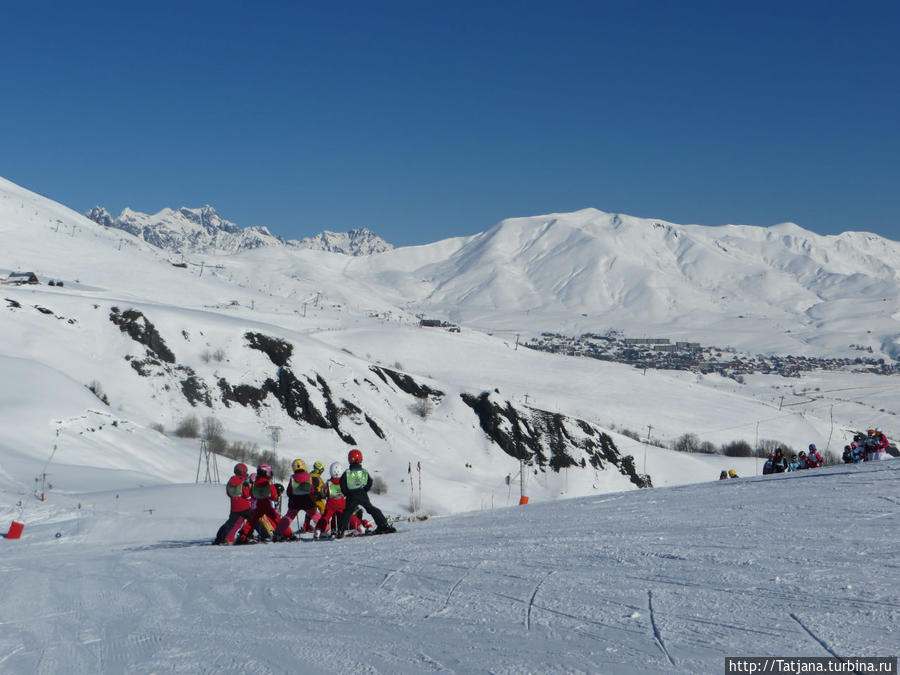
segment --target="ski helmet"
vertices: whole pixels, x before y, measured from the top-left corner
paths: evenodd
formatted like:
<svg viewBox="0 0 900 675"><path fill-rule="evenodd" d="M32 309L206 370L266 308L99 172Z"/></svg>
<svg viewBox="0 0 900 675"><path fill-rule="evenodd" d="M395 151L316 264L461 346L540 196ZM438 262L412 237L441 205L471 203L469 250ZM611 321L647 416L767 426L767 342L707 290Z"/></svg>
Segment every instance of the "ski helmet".
<svg viewBox="0 0 900 675"><path fill-rule="evenodd" d="M257 478L257 473L251 473L249 477L250 482L255 483Z"/></svg>
<svg viewBox="0 0 900 675"><path fill-rule="evenodd" d="M306 471L306 466L305 462L301 459L295 459L292 464L292 469L293 473L301 472L302 471Z"/></svg>
<svg viewBox="0 0 900 675"><path fill-rule="evenodd" d="M266 463L261 463L263 464L258 465L257 470L258 477L270 479L272 476L272 471L270 465Z"/></svg>
<svg viewBox="0 0 900 675"><path fill-rule="evenodd" d="M810 444L807 448L811 451L815 451L816 449L816 448L815 444Z"/></svg>
<svg viewBox="0 0 900 675"><path fill-rule="evenodd" d="M324 463L320 461L316 461L313 466L313 468L314 472L320 474L324 472L325 471L325 467Z"/></svg>
<svg viewBox="0 0 900 675"><path fill-rule="evenodd" d="M350 464L361 464L363 460L362 452L358 449L352 449L348 454L348 460Z"/></svg>
<svg viewBox="0 0 900 675"><path fill-rule="evenodd" d="M248 472L248 467L243 463L237 463L234 468L234 474L242 477L246 477Z"/></svg>
<svg viewBox="0 0 900 675"><path fill-rule="evenodd" d="M343 466L338 462L333 462L329 468L331 478L340 478L344 471Z"/></svg>

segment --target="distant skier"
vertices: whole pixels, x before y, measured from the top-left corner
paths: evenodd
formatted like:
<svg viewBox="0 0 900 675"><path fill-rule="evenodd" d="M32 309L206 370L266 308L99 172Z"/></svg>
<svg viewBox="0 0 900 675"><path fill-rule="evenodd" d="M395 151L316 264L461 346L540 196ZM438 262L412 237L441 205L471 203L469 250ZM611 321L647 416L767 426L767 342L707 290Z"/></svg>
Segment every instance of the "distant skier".
<svg viewBox="0 0 900 675"><path fill-rule="evenodd" d="M853 463L853 456L852 452L853 448L849 445L845 445L842 455L842 459L843 463Z"/></svg>
<svg viewBox="0 0 900 675"><path fill-rule="evenodd" d="M740 478L734 469L730 469L728 472L728 476L730 479L733 478Z"/></svg>
<svg viewBox="0 0 900 675"><path fill-rule="evenodd" d="M797 471L805 468L805 459L801 463L801 458L795 454L791 456L791 459L788 464L786 471L789 472ZM801 452L801 456L806 454Z"/></svg>
<svg viewBox="0 0 900 675"><path fill-rule="evenodd" d="M373 482L371 477L362 466L363 457L360 449L353 449L348 454L349 467L342 475L340 481L341 490L346 497L347 502L346 507L339 520L336 537L341 539L357 506L362 506L373 518L377 526L374 534L383 534L396 532L395 528L389 525L382 512L371 504L368 494Z"/></svg>
<svg viewBox="0 0 900 675"><path fill-rule="evenodd" d="M824 460L821 454L816 448L815 444L810 444L808 448L808 452L806 457L807 461L807 468L818 468L824 466Z"/></svg>
<svg viewBox="0 0 900 675"><path fill-rule="evenodd" d="M787 459L784 457L782 448L777 448L775 452L775 456L773 462L773 473L781 473L786 471L788 466Z"/></svg>
<svg viewBox="0 0 900 675"><path fill-rule="evenodd" d="M762 474L767 475L774 473L774 467L775 455L774 451L769 453L769 456L763 467Z"/></svg>
<svg viewBox="0 0 900 675"><path fill-rule="evenodd" d="M875 429L868 429L867 433L867 437L863 440L862 444L865 450L865 461L877 461L881 459L883 450L881 450L881 441L877 434Z"/></svg>
<svg viewBox="0 0 900 675"><path fill-rule="evenodd" d="M889 442L882 430L875 428L873 437L876 442L872 444L875 450L875 456L871 459L879 460L883 458L885 452L889 446Z"/></svg>
<svg viewBox="0 0 900 675"><path fill-rule="evenodd" d="M234 474L228 481L226 485L226 493L230 500L230 514L228 519L219 529L216 535L214 543L218 545L227 545L234 542L238 532L245 521L249 519L251 514L251 505L249 483L247 473L249 468L243 463L237 463L234 468Z"/></svg>
<svg viewBox="0 0 900 675"><path fill-rule="evenodd" d="M719 480L728 480L729 478L727 470L722 470L720 473Z"/></svg>
<svg viewBox="0 0 900 675"><path fill-rule="evenodd" d="M288 496L288 510L278 524L275 534L276 541L292 538L289 527L294 518L302 511L310 521L313 531L321 515L315 505L315 498L312 479L311 475L307 472L305 462L301 459L296 459L292 464L293 474L289 482L286 492Z"/></svg>

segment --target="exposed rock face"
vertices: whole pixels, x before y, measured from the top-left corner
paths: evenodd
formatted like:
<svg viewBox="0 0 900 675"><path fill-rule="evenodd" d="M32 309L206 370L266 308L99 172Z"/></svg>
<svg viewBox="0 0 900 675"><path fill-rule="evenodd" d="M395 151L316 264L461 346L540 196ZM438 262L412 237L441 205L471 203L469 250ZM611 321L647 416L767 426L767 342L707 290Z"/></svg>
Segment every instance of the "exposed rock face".
<svg viewBox="0 0 900 675"><path fill-rule="evenodd" d="M570 466L585 467L588 463L596 469L604 469L606 463L614 465L638 487L652 487L650 476L637 474L632 456L622 457L610 436L582 420L575 419L556 413L530 408L517 408L508 400L491 400L496 397L488 391L478 395L462 394L462 400L473 409L478 418L482 429L492 441L510 456L519 459L542 469L547 466L554 471Z"/></svg>

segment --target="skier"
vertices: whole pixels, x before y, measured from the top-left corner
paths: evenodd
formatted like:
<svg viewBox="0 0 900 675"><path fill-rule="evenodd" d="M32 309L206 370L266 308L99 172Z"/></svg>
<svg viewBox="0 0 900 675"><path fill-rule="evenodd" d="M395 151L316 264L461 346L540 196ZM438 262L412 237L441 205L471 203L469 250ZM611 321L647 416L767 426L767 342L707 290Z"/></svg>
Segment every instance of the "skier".
<svg viewBox="0 0 900 675"><path fill-rule="evenodd" d="M228 481L226 485L226 493L230 500L231 511L228 519L219 529L213 542L217 545L229 545L234 542L237 534L246 519L250 518L251 507L249 481L247 476L248 468L244 463L237 463L234 468L234 474Z"/></svg>
<svg viewBox="0 0 900 675"><path fill-rule="evenodd" d="M735 470L731 468L728 472L728 477L731 478L737 478L739 477Z"/></svg>
<svg viewBox="0 0 900 675"><path fill-rule="evenodd" d="M775 452L775 456L773 462L773 473L781 473L786 471L788 464L787 459L784 457L782 448L777 448Z"/></svg>
<svg viewBox="0 0 900 675"><path fill-rule="evenodd" d="M252 531L264 518L268 518L273 527L275 523L279 523L279 515L273 507L273 502L277 500L278 495L272 480L272 471L270 465L262 462L257 468L256 479L251 489L251 495L256 501L249 523L249 530ZM258 530L260 541L267 541L271 538L267 527Z"/></svg>
<svg viewBox="0 0 900 675"><path fill-rule="evenodd" d="M729 478L728 473L725 469L720 472L719 480L728 480Z"/></svg>
<svg viewBox="0 0 900 675"><path fill-rule="evenodd" d="M321 515L324 514L325 508L324 484L322 476L325 470L324 462L316 461L313 465L313 469L309 474L312 481L314 501L315 506L320 517L318 520L318 525L311 524L311 519L307 511L301 531L304 532L314 530L317 526L320 531L322 528Z"/></svg>
<svg viewBox="0 0 900 675"><path fill-rule="evenodd" d="M791 460L787 467L786 471L791 472L799 470L805 468L805 461L801 464L801 459L795 454L791 456ZM801 456L806 453L801 452Z"/></svg>
<svg viewBox="0 0 900 675"><path fill-rule="evenodd" d="M343 466L338 462L334 462L329 466L330 479L325 483L324 488L327 499L323 517L318 522L324 538L332 535L332 521L334 521L334 527L337 531L337 521L343 513L346 507L346 499L341 489L341 477L344 471ZM355 512L351 517L349 523L350 528L360 534L365 534L367 526L372 526L368 521L361 521Z"/></svg>
<svg viewBox="0 0 900 675"><path fill-rule="evenodd" d="M881 443L876 433L876 429L868 429L866 438L863 443L865 450L865 461L876 461L881 459Z"/></svg>
<svg viewBox="0 0 900 675"><path fill-rule="evenodd" d="M279 522L274 535L276 541L296 538L291 535L289 528L291 522L301 511L305 512L314 529L321 515L316 508L311 475L306 470L306 463L301 459L295 459L292 464L293 472L286 491L288 496L288 510Z"/></svg>
<svg viewBox="0 0 900 675"><path fill-rule="evenodd" d="M843 451L842 456L842 461L845 463L852 463L853 461L852 449L851 445L846 445Z"/></svg>
<svg viewBox="0 0 900 675"><path fill-rule="evenodd" d="M889 446L889 442L884 433L880 429L876 428L874 431L874 436L875 442L874 446L876 451L874 459L879 460L883 458L885 452Z"/></svg>
<svg viewBox="0 0 900 675"><path fill-rule="evenodd" d="M769 453L768 460L764 464L762 472L763 475L768 475L774 473L774 465L775 455L774 451Z"/></svg>
<svg viewBox="0 0 900 675"><path fill-rule="evenodd" d="M824 466L824 459L814 444L810 444L808 449L807 458L807 468L818 468Z"/></svg>
<svg viewBox="0 0 900 675"><path fill-rule="evenodd" d="M363 457L360 449L352 449L348 454L349 467L340 478L340 488L346 497L347 505L339 520L336 537L341 539L357 506L362 506L373 518L377 525L374 534L383 534L396 532L395 528L388 523L382 512L371 504L368 493L372 485L372 478L362 466Z"/></svg>

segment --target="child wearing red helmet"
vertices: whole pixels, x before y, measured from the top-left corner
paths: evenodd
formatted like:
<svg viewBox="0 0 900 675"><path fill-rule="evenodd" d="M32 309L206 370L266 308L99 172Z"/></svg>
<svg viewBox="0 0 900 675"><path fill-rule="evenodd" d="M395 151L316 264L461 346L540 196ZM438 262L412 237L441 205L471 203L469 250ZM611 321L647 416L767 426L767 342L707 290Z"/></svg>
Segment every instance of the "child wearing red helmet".
<svg viewBox="0 0 900 675"><path fill-rule="evenodd" d="M368 493L372 485L372 478L362 466L363 457L361 451L353 448L348 454L349 467L340 478L340 484L341 490L346 497L346 506L340 517L336 537L341 539L350 521L351 517L358 506L362 506L373 518L377 526L374 534L383 534L396 532L395 528L389 525L382 512L371 504Z"/></svg>
<svg viewBox="0 0 900 675"><path fill-rule="evenodd" d="M229 518L218 530L214 543L218 545L228 545L234 542L237 534L244 522L250 518L251 510L250 492L247 474L248 468L244 463L238 463L234 469L234 474L228 481L226 485L226 493L230 500L231 506Z"/></svg>
<svg viewBox="0 0 900 675"><path fill-rule="evenodd" d="M272 471L270 465L262 462L257 468L256 479L251 488L251 496L257 501L249 520L249 531L252 532L261 518L268 517L272 523L278 523L280 516L274 509L273 502L277 501L278 495L272 479ZM269 537L267 530L259 532L261 541L267 541Z"/></svg>

